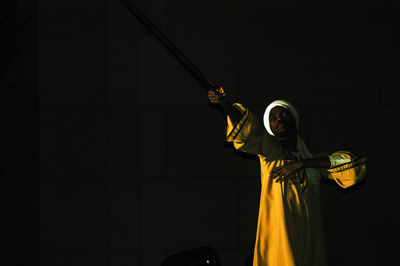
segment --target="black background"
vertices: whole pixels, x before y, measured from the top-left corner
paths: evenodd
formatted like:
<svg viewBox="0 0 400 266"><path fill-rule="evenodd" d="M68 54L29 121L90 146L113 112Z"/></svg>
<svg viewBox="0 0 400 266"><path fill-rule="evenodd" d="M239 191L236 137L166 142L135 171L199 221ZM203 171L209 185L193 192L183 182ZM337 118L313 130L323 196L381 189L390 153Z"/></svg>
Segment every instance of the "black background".
<svg viewBox="0 0 400 266"><path fill-rule="evenodd" d="M21 1L3 0L1 4L1 117L0 139L1 157L1 224L5 265L40 265L67 265L157 265L169 255L184 249L208 245L218 250L223 265L243 265L252 250L255 235L260 185L258 159L234 151L231 145L224 143L225 117L208 103L204 90L116 0L41 0ZM387 265L397 256L399 232L398 199L399 176L397 172L399 143L397 122L400 112L398 95L400 45L398 7L395 1L293 0L279 1L143 0L136 2L182 49L210 80L223 85L231 97L252 109L260 118L266 105L276 98L288 99L299 108L301 120L301 133L311 150L316 152L346 150L369 157L367 180L354 188L343 190L333 183L323 182L323 202L329 265Z"/></svg>

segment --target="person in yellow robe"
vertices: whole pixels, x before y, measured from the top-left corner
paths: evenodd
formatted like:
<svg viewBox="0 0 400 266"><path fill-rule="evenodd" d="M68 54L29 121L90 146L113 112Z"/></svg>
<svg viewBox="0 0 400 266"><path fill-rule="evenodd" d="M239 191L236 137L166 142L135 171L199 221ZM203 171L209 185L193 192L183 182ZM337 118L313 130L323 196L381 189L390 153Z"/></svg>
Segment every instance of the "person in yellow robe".
<svg viewBox="0 0 400 266"><path fill-rule="evenodd" d="M222 89L210 90L207 95L211 103L219 104L227 115L227 142L232 142L236 150L259 156L261 175L261 189L257 230L254 251L253 266L326 266L326 255L321 208L320 181L321 175L337 182L341 187L346 188L355 184L365 178L366 168L365 163L367 158L360 158L347 151L339 151L325 157L315 158L307 148L302 138L298 133L299 129L299 114L293 105L283 100L275 100L266 108L263 119L264 127L249 109L238 103L233 104L229 101Z"/></svg>

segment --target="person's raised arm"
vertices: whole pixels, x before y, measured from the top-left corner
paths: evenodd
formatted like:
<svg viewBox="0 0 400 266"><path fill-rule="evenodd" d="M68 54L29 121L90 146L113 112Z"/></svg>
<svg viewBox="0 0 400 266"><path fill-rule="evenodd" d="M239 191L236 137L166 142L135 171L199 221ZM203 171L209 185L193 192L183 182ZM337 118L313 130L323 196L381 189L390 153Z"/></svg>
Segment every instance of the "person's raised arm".
<svg viewBox="0 0 400 266"><path fill-rule="evenodd" d="M234 107L232 102L229 101L221 87L220 89L213 90L209 90L208 93L208 97L210 102L214 104L218 104L225 113L225 114L229 116L233 123L238 123L242 117L242 115L239 110L238 110Z"/></svg>
<svg viewBox="0 0 400 266"><path fill-rule="evenodd" d="M227 116L226 136L225 141L233 143L235 149L246 153L268 156L271 160L281 154L282 148L280 144L271 136L267 133L259 122L256 116L246 107L239 103L233 103L228 100L222 88L218 89L213 89L208 91L208 98L212 104L218 104Z"/></svg>

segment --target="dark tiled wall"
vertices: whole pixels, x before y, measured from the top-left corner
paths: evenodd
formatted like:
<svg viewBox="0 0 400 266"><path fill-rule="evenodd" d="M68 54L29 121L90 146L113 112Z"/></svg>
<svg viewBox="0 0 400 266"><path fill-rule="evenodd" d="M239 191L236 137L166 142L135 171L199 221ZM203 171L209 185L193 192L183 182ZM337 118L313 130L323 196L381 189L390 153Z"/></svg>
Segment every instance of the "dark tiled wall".
<svg viewBox="0 0 400 266"><path fill-rule="evenodd" d="M209 105L203 89L143 28L116 0L65 0L61 1L39 0L39 63L41 210L41 265L141 265L158 265L169 254L188 248L210 245L219 251L223 265L240 266L251 253L255 235L260 185L257 159L237 152L224 142L225 118L219 111ZM212 81L224 85L233 98L247 105L260 117L266 104L276 98L285 98L295 103L301 112L302 134L312 150L319 152L346 149L370 157L367 182L345 192L330 182L323 183L324 197L323 203L330 265L384 265L380 262L399 247L395 239L399 238L396 189L400 184L397 172L398 130L394 125L400 111L396 90L398 85L399 25L395 2L381 1L340 1L294 0L275 2L259 0L233 1L142 0L137 2Z"/></svg>
<svg viewBox="0 0 400 266"><path fill-rule="evenodd" d="M38 250L39 235L38 230L39 207L38 203L39 193L38 142L37 89L37 56L36 0L22 2L5 0L0 2L0 183L0 205L1 265L38 265L39 261Z"/></svg>

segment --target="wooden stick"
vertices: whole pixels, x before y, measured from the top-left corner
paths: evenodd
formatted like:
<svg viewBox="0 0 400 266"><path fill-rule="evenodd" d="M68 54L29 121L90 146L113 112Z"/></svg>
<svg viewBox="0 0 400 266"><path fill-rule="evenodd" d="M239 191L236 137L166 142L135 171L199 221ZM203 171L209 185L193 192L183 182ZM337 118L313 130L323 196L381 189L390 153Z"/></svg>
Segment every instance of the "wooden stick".
<svg viewBox="0 0 400 266"><path fill-rule="evenodd" d="M163 33L139 7L131 0L121 0L122 4L130 11L149 32L170 52L174 57L207 91L211 89L217 89L215 85L204 76L201 72L189 59L168 37L167 35Z"/></svg>

